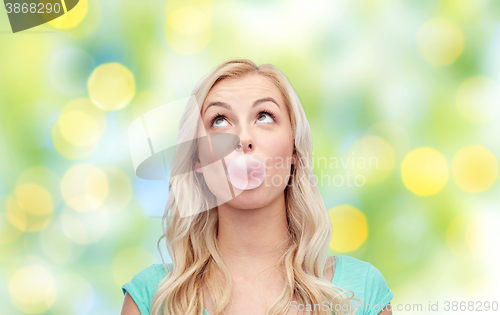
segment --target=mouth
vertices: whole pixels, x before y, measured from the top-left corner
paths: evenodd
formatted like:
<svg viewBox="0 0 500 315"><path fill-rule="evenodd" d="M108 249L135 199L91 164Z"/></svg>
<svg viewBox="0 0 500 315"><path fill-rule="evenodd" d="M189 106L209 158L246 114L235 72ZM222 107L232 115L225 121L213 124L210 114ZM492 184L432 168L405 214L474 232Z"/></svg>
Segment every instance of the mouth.
<svg viewBox="0 0 500 315"><path fill-rule="evenodd" d="M260 185L261 184L257 185L251 185L251 183L249 179L247 186L245 188L237 187L235 187L245 191L252 190L258 188ZM229 183L232 184L231 180L230 179L229 175L226 174L226 177Z"/></svg>
<svg viewBox="0 0 500 315"><path fill-rule="evenodd" d="M264 163L259 157L253 154L244 154L233 159L229 164L227 168L227 177L229 182L235 187L242 190L248 190L253 189L259 186L263 183L266 171Z"/></svg>

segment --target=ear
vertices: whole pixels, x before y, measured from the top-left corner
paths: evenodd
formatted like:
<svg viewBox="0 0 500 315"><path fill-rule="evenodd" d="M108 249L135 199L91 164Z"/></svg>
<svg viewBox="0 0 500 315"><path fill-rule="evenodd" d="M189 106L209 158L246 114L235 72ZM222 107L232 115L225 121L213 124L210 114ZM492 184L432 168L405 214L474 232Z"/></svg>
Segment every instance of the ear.
<svg viewBox="0 0 500 315"><path fill-rule="evenodd" d="M295 165L296 163L296 154L297 156L296 151L295 144L294 147L292 158L292 164Z"/></svg>
<svg viewBox="0 0 500 315"><path fill-rule="evenodd" d="M196 160L193 166L193 170L198 173L203 173L201 166L201 164L199 160Z"/></svg>

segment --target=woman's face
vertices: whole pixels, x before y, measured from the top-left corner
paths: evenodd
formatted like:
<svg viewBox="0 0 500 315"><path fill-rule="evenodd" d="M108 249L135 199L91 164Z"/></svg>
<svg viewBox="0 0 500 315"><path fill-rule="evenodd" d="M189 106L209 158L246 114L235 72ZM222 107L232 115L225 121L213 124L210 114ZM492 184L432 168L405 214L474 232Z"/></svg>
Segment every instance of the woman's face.
<svg viewBox="0 0 500 315"><path fill-rule="evenodd" d="M209 92L203 104L201 111L201 121L207 134L220 133L229 133L238 136L242 147L225 158L226 167L238 154L248 153L256 155L264 162L266 169L266 175L261 185L255 188L247 190L239 190L233 187L235 197L231 198L223 192L225 186L231 185L228 181L222 167L218 167L216 173L207 168L200 168L200 162L196 163L195 168L197 172L203 172L206 183L210 189L218 199L218 204L227 203L235 208L248 209L262 207L268 204L283 193L289 179L291 164L294 164L294 139L290 122L289 114L280 91L270 80L260 74L249 74L236 78L226 78L216 83ZM200 158L205 166L210 163L210 153L200 151Z"/></svg>

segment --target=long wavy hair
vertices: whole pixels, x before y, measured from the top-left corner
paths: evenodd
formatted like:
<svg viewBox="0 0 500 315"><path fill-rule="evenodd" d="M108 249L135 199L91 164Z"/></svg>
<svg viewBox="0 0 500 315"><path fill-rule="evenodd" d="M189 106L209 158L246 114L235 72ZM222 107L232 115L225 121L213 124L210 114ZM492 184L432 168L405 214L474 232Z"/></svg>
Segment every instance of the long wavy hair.
<svg viewBox="0 0 500 315"><path fill-rule="evenodd" d="M353 314L351 299L358 300L352 291L345 291L331 283L324 275L326 268L332 268L331 264L327 266L327 250L332 234L332 229L324 202L314 179L311 162L312 148L312 137L311 130L302 106L293 88L285 76L272 65L266 64L259 66L246 59L236 59L225 62L212 70L199 81L192 93L197 102L189 102L182 116L177 144L195 138L201 107L207 95L214 84L228 77L239 77L252 72L261 75L272 81L281 92L290 116L296 152L296 164L292 166L290 179L284 191L289 235L288 249L281 257L277 266L285 276L285 283L281 293L268 309L268 315L284 315L290 308L294 293L298 304L317 305L320 309L314 310L314 314L329 315L332 308L337 315ZM206 285L215 306L215 315L223 314L230 301L232 286L231 275L221 259L217 243L218 219L218 208L214 207L204 212L208 200L214 200L215 196L209 190L202 173L192 172L193 166L198 157L195 140L193 144L174 157L173 166L179 169L179 175L170 178L169 187L170 192L162 222L163 234L158 241L158 250L162 239L166 237L166 244L172 259L172 267L169 268L163 263L168 275L159 283L151 305L151 315L200 315L204 314L203 285ZM180 215L180 209L192 209L194 214L189 216ZM329 310L325 310L324 301L327 301Z"/></svg>

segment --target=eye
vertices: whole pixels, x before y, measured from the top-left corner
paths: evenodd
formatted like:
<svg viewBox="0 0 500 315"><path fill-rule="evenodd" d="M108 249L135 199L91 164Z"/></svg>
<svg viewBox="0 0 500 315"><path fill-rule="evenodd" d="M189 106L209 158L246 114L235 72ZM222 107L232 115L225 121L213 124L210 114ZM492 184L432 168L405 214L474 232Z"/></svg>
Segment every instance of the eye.
<svg viewBox="0 0 500 315"><path fill-rule="evenodd" d="M220 114L216 114L212 120L211 118L211 122L210 126L213 127L223 127L227 126L222 124L224 122L228 123L225 117L226 116L224 116Z"/></svg>
<svg viewBox="0 0 500 315"><path fill-rule="evenodd" d="M275 121L275 119L274 115L270 112L265 111L261 111L258 116L257 121L264 123L271 123Z"/></svg>

